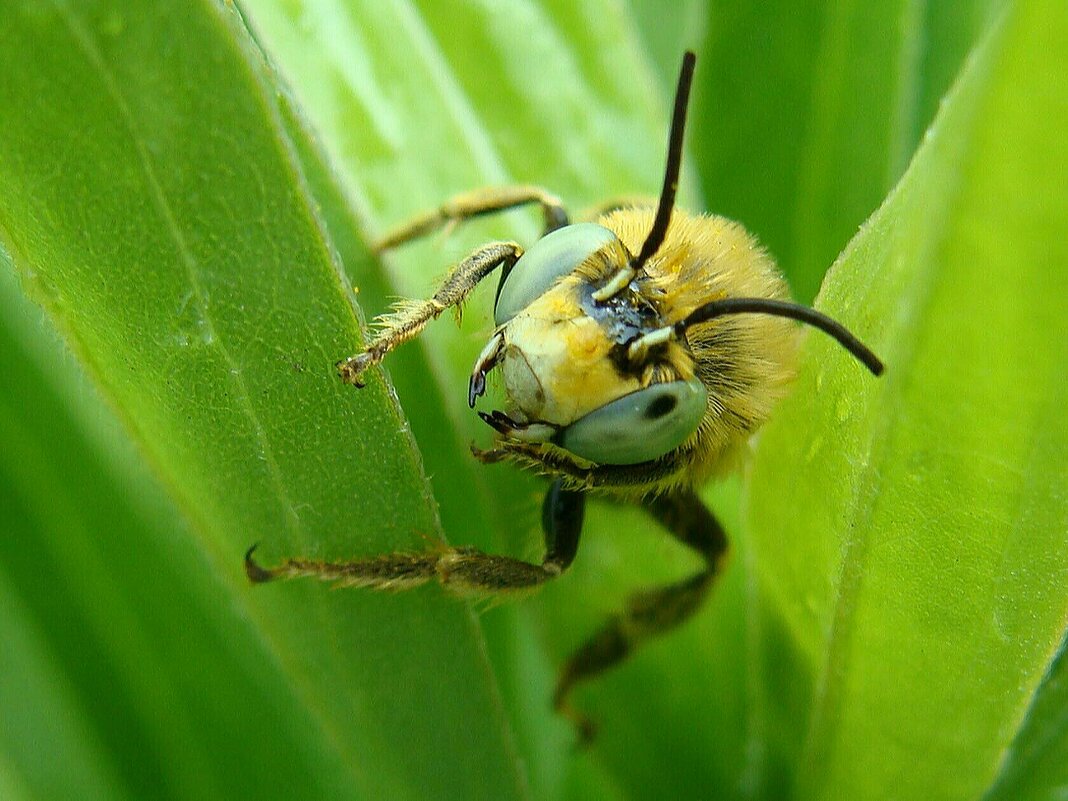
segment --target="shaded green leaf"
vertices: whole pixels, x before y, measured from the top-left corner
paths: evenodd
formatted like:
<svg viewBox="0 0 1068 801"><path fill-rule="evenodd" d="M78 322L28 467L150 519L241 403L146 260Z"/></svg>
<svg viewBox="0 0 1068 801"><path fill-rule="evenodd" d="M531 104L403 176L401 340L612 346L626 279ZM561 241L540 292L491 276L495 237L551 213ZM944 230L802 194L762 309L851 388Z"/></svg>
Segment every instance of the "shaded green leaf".
<svg viewBox="0 0 1068 801"><path fill-rule="evenodd" d="M105 408L38 310L19 291L9 261L0 270L0 343L6 358L0 377L0 505L5 527L0 543L4 682L0 682L0 751L30 798L177 798L338 792L351 783L351 773L247 615L234 601L232 584L221 581L177 511L150 475L109 409Z"/></svg>
<svg viewBox="0 0 1068 801"><path fill-rule="evenodd" d="M774 724L797 798L882 798L891 785L901 797L970 798L987 788L1063 635L1068 612L1068 507L1063 494L1068 433L1063 416L1068 334L1060 307L1068 289L1068 148L1048 132L1068 121L1068 97L1058 77L1068 65L1055 42L1068 33L1068 14L1051 4L1031 3L1009 14L971 61L900 186L855 240L827 280L820 303L868 337L890 365L885 380L872 383L826 341L814 340L797 391L764 434L751 490L750 513L764 603L765 698L780 714ZM816 432L810 439L795 436L799 426Z"/></svg>
<svg viewBox="0 0 1068 801"><path fill-rule="evenodd" d="M811 302L829 265L898 180L969 51L1004 3L996 0L925 4L906 0L878 3L775 2L758 4L726 0L710 4L694 118L702 133L692 141L710 209L747 223L781 264L799 301Z"/></svg>

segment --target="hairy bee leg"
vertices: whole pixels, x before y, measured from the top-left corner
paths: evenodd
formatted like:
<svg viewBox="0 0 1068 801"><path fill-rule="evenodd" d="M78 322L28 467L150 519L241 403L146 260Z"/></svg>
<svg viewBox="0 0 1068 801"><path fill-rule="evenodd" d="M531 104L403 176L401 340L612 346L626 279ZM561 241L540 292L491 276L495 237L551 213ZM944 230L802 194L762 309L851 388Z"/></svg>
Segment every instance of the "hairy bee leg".
<svg viewBox="0 0 1068 801"><path fill-rule="evenodd" d="M503 265L506 270L511 268L523 253L522 248L516 242L497 242L481 247L457 265L449 274L433 297L427 300L403 301L391 312L380 319L383 327L363 352L338 362L337 369L343 380L358 387L362 386L361 375L369 368L380 363L386 354L401 344L417 336L428 323L448 308L460 305L471 291L489 274Z"/></svg>
<svg viewBox="0 0 1068 801"><path fill-rule="evenodd" d="M569 695L576 684L591 678L623 661L645 640L672 630L686 620L700 607L729 549L725 531L701 500L691 490L655 499L646 508L676 539L699 553L705 561L704 569L684 580L659 588L634 594L628 599L622 612L614 616L573 654L562 670L554 694L554 707L575 722L582 742L589 742L595 734L594 723L570 704Z"/></svg>
<svg viewBox="0 0 1068 801"><path fill-rule="evenodd" d="M590 489L596 487L627 487L656 482L667 482L679 473L681 468L678 464L666 463L635 465L597 465L587 468L580 467L570 460L545 449L540 443L526 442L514 439L502 439L495 442L491 449L483 449L471 444L471 454L483 464L510 462L522 468L549 474L566 476L568 485L575 488Z"/></svg>
<svg viewBox="0 0 1068 801"><path fill-rule="evenodd" d="M453 197L436 209L416 217L388 234L373 247L376 252L382 252L428 234L443 227L476 217L500 212L535 203L541 207L544 220L544 234L565 226L569 224L569 217L559 198L536 186L520 185L521 186L488 187L466 192Z"/></svg>
<svg viewBox="0 0 1068 801"><path fill-rule="evenodd" d="M395 553L348 562L327 562L303 559L288 559L276 566L268 568L263 567L254 560L253 554L257 546L253 545L245 554L244 563L246 574L252 584L258 584L280 579L311 577L326 581L336 582L341 586L366 587L384 590L401 590L419 586L436 577L436 565L444 553Z"/></svg>
<svg viewBox="0 0 1068 801"><path fill-rule="evenodd" d="M263 583L277 579L308 577L337 583L342 586L363 587L381 590L405 590L436 580L446 588L461 594L490 595L532 589L562 574L575 558L582 526L585 497L582 493L564 490L558 481L550 490L543 508L543 525L545 533L545 554L540 564L485 553L472 548L442 548L421 553L395 553L346 562L328 562L300 559L288 559L275 567L265 568L253 560L254 546L245 554L245 571L251 583Z"/></svg>

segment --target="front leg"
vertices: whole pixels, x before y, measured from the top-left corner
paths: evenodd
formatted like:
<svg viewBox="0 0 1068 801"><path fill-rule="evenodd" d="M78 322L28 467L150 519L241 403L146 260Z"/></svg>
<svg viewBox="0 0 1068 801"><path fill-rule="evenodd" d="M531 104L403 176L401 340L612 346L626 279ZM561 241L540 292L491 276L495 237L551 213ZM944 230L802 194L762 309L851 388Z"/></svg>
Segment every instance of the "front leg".
<svg viewBox="0 0 1068 801"><path fill-rule="evenodd" d="M460 305L481 280L501 266L510 269L523 253L522 248L516 242L496 242L481 247L454 268L431 299L418 301L403 301L396 305L393 311L377 319L381 329L366 350L338 363L337 368L342 380L362 388L361 376L368 369L380 363L388 352L419 334L429 321L440 315L445 309Z"/></svg>

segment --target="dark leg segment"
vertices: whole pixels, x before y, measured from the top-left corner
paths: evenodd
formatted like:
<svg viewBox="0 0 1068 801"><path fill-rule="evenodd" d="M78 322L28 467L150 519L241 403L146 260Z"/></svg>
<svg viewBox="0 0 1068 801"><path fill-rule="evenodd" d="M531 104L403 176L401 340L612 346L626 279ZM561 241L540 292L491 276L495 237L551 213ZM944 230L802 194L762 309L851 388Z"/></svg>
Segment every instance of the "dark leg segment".
<svg viewBox="0 0 1068 801"><path fill-rule="evenodd" d="M696 494L688 490L674 495L658 497L646 506L651 515L681 542L697 551L705 561L705 567L691 577L665 587L634 594L628 599L622 612L614 616L573 654L562 670L554 695L554 707L574 722L584 743L595 735L594 723L570 704L569 695L576 684L591 678L621 662L646 639L668 632L689 618L704 600L728 549L726 535L722 527Z"/></svg>
<svg viewBox="0 0 1068 801"><path fill-rule="evenodd" d="M563 489L563 479L558 478L552 484L544 499L542 510L542 523L545 540L546 552L545 561L559 564L561 571L570 566L576 554L584 520L585 493Z"/></svg>
<svg viewBox="0 0 1068 801"><path fill-rule="evenodd" d="M531 589L561 574L571 563L575 555L581 530L585 497L580 493L561 489L557 481L550 490L543 512L546 552L541 564L534 564L511 558L484 553L476 549L446 547L421 553L394 553L348 562L327 562L299 559L289 559L272 568L264 568L253 560L254 545L245 555L245 572L252 583L262 583L281 578L311 577L345 586L364 587L382 590L404 590L436 580L449 590L462 594L486 595Z"/></svg>

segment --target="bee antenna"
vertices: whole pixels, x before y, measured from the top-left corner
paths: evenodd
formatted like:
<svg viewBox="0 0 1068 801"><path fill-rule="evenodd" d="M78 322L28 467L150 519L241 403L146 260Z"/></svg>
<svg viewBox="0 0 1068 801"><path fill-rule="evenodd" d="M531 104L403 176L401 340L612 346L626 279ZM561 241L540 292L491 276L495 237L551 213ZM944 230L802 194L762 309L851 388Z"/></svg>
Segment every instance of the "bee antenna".
<svg viewBox="0 0 1068 801"><path fill-rule="evenodd" d="M834 338L877 377L885 370L883 362L865 345L839 322L816 310L787 301L763 298L727 298L709 302L697 308L675 326L675 335L681 335L691 326L722 316L747 313L759 313L795 319L822 330Z"/></svg>
<svg viewBox="0 0 1068 801"><path fill-rule="evenodd" d="M684 55L675 96L673 115L669 138L668 153L664 182L653 225L637 257L632 261L631 266L635 272L640 271L646 262L662 246L670 221L678 186L682 155L684 131L689 99L696 59L695 53L687 50Z"/></svg>

